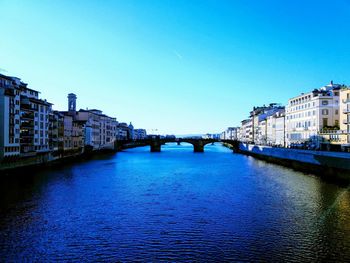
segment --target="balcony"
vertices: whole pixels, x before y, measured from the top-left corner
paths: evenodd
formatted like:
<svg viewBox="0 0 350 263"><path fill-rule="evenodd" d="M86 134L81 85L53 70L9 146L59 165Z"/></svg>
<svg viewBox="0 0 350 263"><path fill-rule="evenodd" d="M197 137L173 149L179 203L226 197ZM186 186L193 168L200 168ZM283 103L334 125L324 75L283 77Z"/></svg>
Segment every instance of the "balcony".
<svg viewBox="0 0 350 263"><path fill-rule="evenodd" d="M15 96L15 91L16 90L12 89L7 88L10 86L1 85L4 86L5 90L5 95L8 96Z"/></svg>
<svg viewBox="0 0 350 263"><path fill-rule="evenodd" d="M26 113L22 113L21 118L21 119L32 120L34 119L34 114L32 112L28 112Z"/></svg>
<svg viewBox="0 0 350 263"><path fill-rule="evenodd" d="M21 128L33 128L34 126L34 122L32 121L22 121L21 124Z"/></svg>
<svg viewBox="0 0 350 263"><path fill-rule="evenodd" d="M20 134L21 138L24 137L22 138L27 137L33 138L34 136L34 132L32 131L24 131L26 132L21 132Z"/></svg>
<svg viewBox="0 0 350 263"><path fill-rule="evenodd" d="M346 104L350 103L350 98L349 98L342 100L342 102Z"/></svg>
<svg viewBox="0 0 350 263"><path fill-rule="evenodd" d="M30 104L23 102L22 101L20 106L21 110L36 111L38 111L38 107L37 105L33 105L33 106Z"/></svg>
<svg viewBox="0 0 350 263"><path fill-rule="evenodd" d="M350 109L345 109L344 108L343 113L346 114L350 113Z"/></svg>
<svg viewBox="0 0 350 263"><path fill-rule="evenodd" d="M329 129L328 129L324 128L326 129L321 129L319 133L320 134L336 135L347 134L347 131L343 130Z"/></svg>
<svg viewBox="0 0 350 263"><path fill-rule="evenodd" d="M350 121L345 119L344 121L343 119L343 124L350 124Z"/></svg>
<svg viewBox="0 0 350 263"><path fill-rule="evenodd" d="M33 146L34 144L34 139L28 138L21 138L20 141L21 146Z"/></svg>
<svg viewBox="0 0 350 263"><path fill-rule="evenodd" d="M22 155L25 156L34 156L36 154L35 151L35 147L33 146L22 146L21 144L21 153L26 154L28 155Z"/></svg>

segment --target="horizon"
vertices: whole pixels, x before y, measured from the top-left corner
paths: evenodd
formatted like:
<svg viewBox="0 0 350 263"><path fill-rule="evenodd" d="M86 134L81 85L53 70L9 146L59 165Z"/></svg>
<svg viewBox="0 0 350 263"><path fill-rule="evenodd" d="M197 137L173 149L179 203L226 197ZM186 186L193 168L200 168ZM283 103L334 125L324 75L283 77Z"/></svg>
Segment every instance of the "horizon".
<svg viewBox="0 0 350 263"><path fill-rule="evenodd" d="M0 1L0 7L3 11L0 22L3 26L3 37L0 46L1 73L18 77L30 87L42 93L40 97L52 103L55 110L67 110L67 93L75 93L78 97L77 108L97 108L121 122L132 122L136 128L143 128L148 131L157 130L161 134L196 134L219 133L229 127L239 125L253 107L274 102L286 105L288 99L328 84L332 79L335 83L350 84L350 71L346 64L350 57L350 47L345 46L349 39L350 4L345 1L329 3L293 1L293 3L281 3L277 1L240 3L224 1L107 1L102 4L92 1Z"/></svg>

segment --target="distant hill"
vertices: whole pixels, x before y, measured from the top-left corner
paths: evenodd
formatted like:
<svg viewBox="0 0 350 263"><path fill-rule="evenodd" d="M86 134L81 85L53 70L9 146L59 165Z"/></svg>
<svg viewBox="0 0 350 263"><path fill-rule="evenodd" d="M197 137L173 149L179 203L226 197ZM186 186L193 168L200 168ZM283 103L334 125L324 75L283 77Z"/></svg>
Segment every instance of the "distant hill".
<svg viewBox="0 0 350 263"><path fill-rule="evenodd" d="M205 134L181 134L179 135L174 135L178 138L182 138L193 137L201 137Z"/></svg>

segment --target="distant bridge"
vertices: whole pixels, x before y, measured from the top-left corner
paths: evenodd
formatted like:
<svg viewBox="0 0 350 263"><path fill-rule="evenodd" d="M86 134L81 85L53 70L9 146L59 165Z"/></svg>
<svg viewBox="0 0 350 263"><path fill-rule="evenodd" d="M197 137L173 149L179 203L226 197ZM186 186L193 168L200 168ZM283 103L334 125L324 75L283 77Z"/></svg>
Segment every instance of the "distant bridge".
<svg viewBox="0 0 350 263"><path fill-rule="evenodd" d="M117 141L117 148L123 148L128 145L132 145L132 147L150 146L150 151L153 152L161 152L161 146L167 143L177 143L179 146L182 142L185 143L189 143L193 145L194 152L204 152L204 149L205 145L210 144L217 142L221 142L224 143L229 144L234 148L238 145L238 141L234 140L227 140L209 139L205 139L197 138L199 139L191 138L179 138L171 139L163 138L165 139L157 138L153 138L151 139L137 140L133 140Z"/></svg>

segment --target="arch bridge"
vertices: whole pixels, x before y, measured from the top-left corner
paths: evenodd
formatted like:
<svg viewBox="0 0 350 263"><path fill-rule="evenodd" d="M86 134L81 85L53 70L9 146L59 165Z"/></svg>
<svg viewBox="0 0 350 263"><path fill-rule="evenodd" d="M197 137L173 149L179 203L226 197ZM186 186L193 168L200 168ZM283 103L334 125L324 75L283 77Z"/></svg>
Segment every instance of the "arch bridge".
<svg viewBox="0 0 350 263"><path fill-rule="evenodd" d="M186 143L189 143L193 145L194 152L204 152L204 149L205 145L210 144L217 142L221 142L232 145L233 149L238 145L236 140L223 140L213 139L191 138L179 138L171 139L163 138L165 139L157 138L153 138L149 139L140 140L126 141L118 141L117 143L119 148L123 148L124 145L133 144L132 148L133 147L144 146L149 145L150 147L150 151L153 152L161 152L161 146L167 143L177 143L179 146L182 142Z"/></svg>

